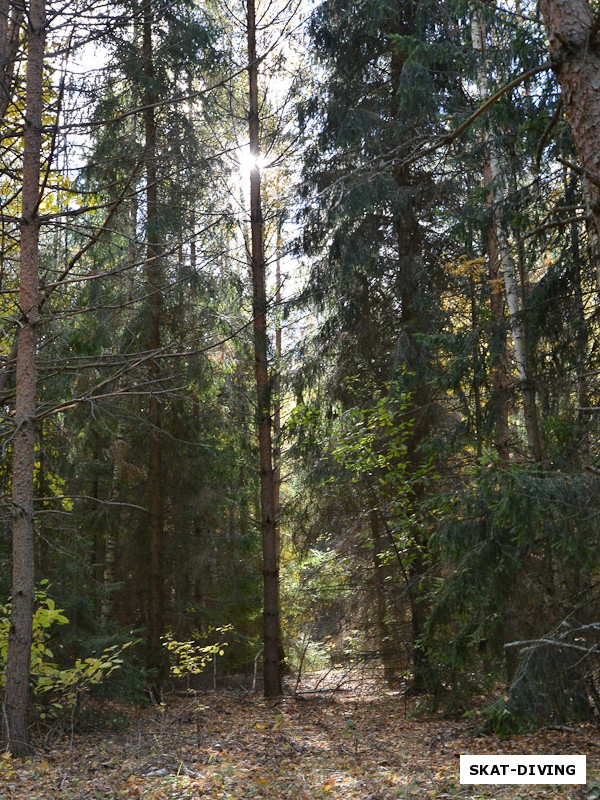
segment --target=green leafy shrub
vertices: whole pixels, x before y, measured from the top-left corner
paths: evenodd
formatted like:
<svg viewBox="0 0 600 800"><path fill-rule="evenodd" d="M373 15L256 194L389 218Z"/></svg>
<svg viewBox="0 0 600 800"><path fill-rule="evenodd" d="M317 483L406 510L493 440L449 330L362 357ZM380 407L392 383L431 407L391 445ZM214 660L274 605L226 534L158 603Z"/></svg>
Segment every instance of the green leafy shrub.
<svg viewBox="0 0 600 800"><path fill-rule="evenodd" d="M31 664L30 676L36 709L42 718L59 715L63 711L69 712L76 706L81 695L100 683L123 664L122 653L132 642L104 648L100 655L76 660L73 666L63 669L56 663L54 654L48 644L53 635L53 629L58 625L66 625L69 621L61 609L56 607L55 602L47 593L47 581L43 581L35 595L35 608L32 629ZM6 678L6 666L10 621L10 602L0 606L0 689L4 689Z"/></svg>

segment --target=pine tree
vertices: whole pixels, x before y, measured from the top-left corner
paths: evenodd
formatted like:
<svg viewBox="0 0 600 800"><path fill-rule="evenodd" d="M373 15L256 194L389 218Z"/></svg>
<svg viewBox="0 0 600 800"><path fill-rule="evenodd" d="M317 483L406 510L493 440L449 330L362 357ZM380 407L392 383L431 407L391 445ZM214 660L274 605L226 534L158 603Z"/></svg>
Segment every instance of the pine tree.
<svg viewBox="0 0 600 800"><path fill-rule="evenodd" d="M260 124L258 70L259 64L256 43L256 13L254 0L247 0L248 77L249 87L249 146L254 165L250 171L250 233L251 237L250 256L253 291L253 318L257 403L259 457L260 463L261 530L263 546L264 618L264 689L266 697L276 697L282 695L280 653L279 582L279 555L275 495L272 430L272 390L268 359L266 268L264 247L263 208L261 197L260 150Z"/></svg>
<svg viewBox="0 0 600 800"><path fill-rule="evenodd" d="M3 724L7 748L16 756L29 752L28 708L35 570L34 561L34 485L37 376L37 349L39 310L39 245L40 225L39 216L42 145L42 118L44 110L43 77L47 19L44 0L31 0L28 16L25 115L24 119L19 288L20 315L17 358L12 479L13 532L11 621L7 656Z"/></svg>

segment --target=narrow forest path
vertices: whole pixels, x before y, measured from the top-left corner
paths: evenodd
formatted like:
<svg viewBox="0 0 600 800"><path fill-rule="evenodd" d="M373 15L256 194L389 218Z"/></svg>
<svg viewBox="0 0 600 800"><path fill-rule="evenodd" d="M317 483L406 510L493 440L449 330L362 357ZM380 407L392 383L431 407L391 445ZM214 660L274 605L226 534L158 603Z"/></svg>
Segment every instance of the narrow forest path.
<svg viewBox="0 0 600 800"><path fill-rule="evenodd" d="M191 698L176 698L161 707L128 712L128 725L121 730L80 733L64 737L24 763L0 756L0 800L111 800L122 797L155 800L226 800L258 798L305 800L350 800L390 800L394 798L512 798L598 798L593 781L600 782L600 733L597 727L587 726L514 737L509 740L476 736L473 721L410 718L400 695L360 697L344 693L333 696L309 695L300 700L286 699L276 705L243 691L220 691ZM462 753L585 753L588 758L588 788L548 786L461 787L458 782L458 755Z"/></svg>

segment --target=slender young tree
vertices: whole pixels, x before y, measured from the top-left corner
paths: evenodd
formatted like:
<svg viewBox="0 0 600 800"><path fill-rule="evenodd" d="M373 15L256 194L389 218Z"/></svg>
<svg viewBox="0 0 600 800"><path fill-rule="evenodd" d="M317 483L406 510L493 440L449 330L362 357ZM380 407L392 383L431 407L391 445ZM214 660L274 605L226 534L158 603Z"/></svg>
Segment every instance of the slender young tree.
<svg viewBox="0 0 600 800"><path fill-rule="evenodd" d="M12 602L6 671L6 687L3 718L7 748L18 756L29 750L28 707L35 569L34 562L34 484L37 369L37 330L39 315L39 249L40 219L38 215L42 148L43 78L46 32L46 12L44 0L31 0L28 11L26 89L26 102L24 128L20 251L19 327L16 375L12 486L13 544Z"/></svg>
<svg viewBox="0 0 600 800"><path fill-rule="evenodd" d="M487 233L487 253L490 294L489 304L498 353L492 371L492 384L496 409L495 420L495 443L500 461L506 464L510 458L509 413L508 391L509 387L509 368L504 325L504 299L501 286L501 271L498 239L493 217L495 202L493 187L493 179L489 160L486 156L483 168L483 182L487 190L486 207L492 216L488 222Z"/></svg>
<svg viewBox="0 0 600 800"><path fill-rule="evenodd" d="M151 359L147 368L151 391L148 408L149 437L148 442L148 483L147 487L148 519L148 610L147 665L155 674L155 687L159 695L162 677L163 661L161 638L163 631L163 541L164 535L162 477L161 414L160 401L156 394L160 377L160 370L157 360ZM156 80L153 59L153 19L151 3L146 3L143 10L142 35L143 69L145 90L143 96L145 140L144 154L146 178L147 234L146 275L149 315L148 351L158 353L161 345L161 320L163 272L161 266L158 193L158 183L155 105L157 98L155 87Z"/></svg>
<svg viewBox="0 0 600 800"><path fill-rule="evenodd" d="M248 125L250 154L252 162L250 173L250 259L252 276L254 349L257 402L262 544L263 552L263 604L264 626L263 630L264 692L268 698L282 695L282 682L280 656L279 564L275 476L273 463L272 420L272 402L268 358L267 303L263 213L261 194L260 149L260 122L258 73L256 8L254 0L247 0L248 97L249 101Z"/></svg>

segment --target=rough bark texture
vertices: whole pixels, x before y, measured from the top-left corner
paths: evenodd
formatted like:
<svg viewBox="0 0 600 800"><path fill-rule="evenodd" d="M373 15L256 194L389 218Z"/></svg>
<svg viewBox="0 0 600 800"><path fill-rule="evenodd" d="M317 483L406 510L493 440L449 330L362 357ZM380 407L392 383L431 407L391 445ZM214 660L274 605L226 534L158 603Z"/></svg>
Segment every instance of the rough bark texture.
<svg viewBox="0 0 600 800"><path fill-rule="evenodd" d="M37 359L37 328L39 312L39 230L40 168L42 141L43 73L46 25L44 0L31 0L29 14L22 194L20 264L20 322L16 379L16 397L12 484L13 528L12 605L6 671L6 687L3 718L5 741L13 754L23 754L30 750L27 721L34 594L34 480Z"/></svg>
<svg viewBox="0 0 600 800"><path fill-rule="evenodd" d="M163 609L164 599L162 562L164 533L163 528L161 413L160 401L156 394L150 394L148 409L148 498L148 610L147 635L147 667L153 671L155 696L160 696L164 667L164 659L161 638L163 631ZM161 344L162 275L159 230L157 156L155 107L156 97L152 34L152 7L148 4L144 8L143 25L143 54L145 86L144 99L145 153L147 224L146 288L149 308L149 330L147 346L149 351L159 351ZM151 390L157 390L160 377L160 368L157 361L149 360L148 374Z"/></svg>
<svg viewBox="0 0 600 800"><path fill-rule="evenodd" d="M276 697L282 694L280 650L279 578L278 537L275 503L276 492L274 482L271 409L271 394L269 381L267 351L267 321L266 266L264 252L261 192L261 179L258 161L260 152L259 123L258 63L256 51L256 17L254 0L248 0L247 9L248 75L249 79L249 136L250 152L255 165L250 172L250 215L251 245L250 254L253 288L253 322L257 400L260 474L261 523L263 553L264 691L266 697Z"/></svg>
<svg viewBox="0 0 600 800"><path fill-rule="evenodd" d="M553 67L561 89L563 106L569 119L574 142L582 164L588 201L593 218L597 243L600 238L600 52L598 19L587 0L540 0L539 6L546 28Z"/></svg>

